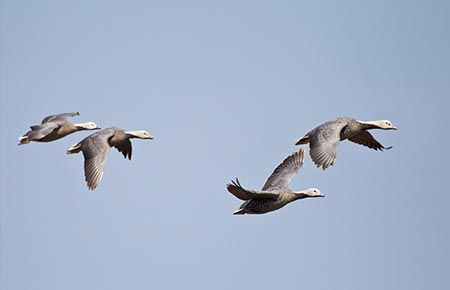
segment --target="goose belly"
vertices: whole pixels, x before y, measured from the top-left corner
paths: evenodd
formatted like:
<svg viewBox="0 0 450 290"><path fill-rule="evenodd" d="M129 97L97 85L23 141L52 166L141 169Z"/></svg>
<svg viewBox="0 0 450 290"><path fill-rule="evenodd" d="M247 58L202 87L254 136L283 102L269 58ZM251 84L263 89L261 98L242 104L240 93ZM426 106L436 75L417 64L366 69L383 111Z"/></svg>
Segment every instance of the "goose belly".
<svg viewBox="0 0 450 290"><path fill-rule="evenodd" d="M251 199L245 206L245 211L250 214L261 214L276 210L282 207L286 204L277 199Z"/></svg>

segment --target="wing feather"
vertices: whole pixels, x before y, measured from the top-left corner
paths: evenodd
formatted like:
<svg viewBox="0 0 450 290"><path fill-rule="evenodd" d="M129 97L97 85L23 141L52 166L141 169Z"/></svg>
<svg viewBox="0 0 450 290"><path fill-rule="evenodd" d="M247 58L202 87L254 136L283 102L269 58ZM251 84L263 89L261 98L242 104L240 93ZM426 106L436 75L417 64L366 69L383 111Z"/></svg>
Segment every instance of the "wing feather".
<svg viewBox="0 0 450 290"><path fill-rule="evenodd" d="M322 166L323 170L327 169L329 166L333 165L336 159L337 151L340 140L340 136L341 132L348 123L349 119L345 118L340 118L335 120L327 122L319 126L313 130L311 135L309 136L310 140L310 155L313 161L318 167Z"/></svg>
<svg viewBox="0 0 450 290"><path fill-rule="evenodd" d="M38 140L43 138L50 134L56 129L60 126L59 125L53 122L49 122L51 123L46 123L44 124L31 126L31 131L27 132L24 136L28 136L30 140Z"/></svg>
<svg viewBox="0 0 450 290"><path fill-rule="evenodd" d="M288 186L292 179L297 173L303 164L305 153L305 148L301 148L298 152L294 152L283 161L273 172L266 182L262 189L263 191L267 190L282 189L287 189Z"/></svg>
<svg viewBox="0 0 450 290"><path fill-rule="evenodd" d="M366 131L362 131L354 137L347 139L353 142L367 147L372 149L377 150L383 151L383 149L390 149L393 147L385 147L374 138L370 133Z"/></svg>
<svg viewBox="0 0 450 290"><path fill-rule="evenodd" d="M129 138L122 140L120 143L114 144L114 146L117 150L123 154L124 158L127 158L127 156L129 160L131 160L132 152L132 144Z"/></svg>
<svg viewBox="0 0 450 290"><path fill-rule="evenodd" d="M87 183L88 188L92 190L96 188L101 180L103 176L104 170L110 147L108 143L108 139L115 133L104 130L97 133L91 135L86 138L82 141L82 149L84 157L84 163L85 179Z"/></svg>
<svg viewBox="0 0 450 290"><path fill-rule="evenodd" d="M67 118L75 116L79 116L79 112L73 112L71 113L66 113L51 115L44 118L41 123L42 124L50 122L58 122L65 121Z"/></svg>
<svg viewBox="0 0 450 290"><path fill-rule="evenodd" d="M274 198L278 196L278 194L271 192L257 191L244 189L241 185L237 177L236 180L232 180L230 184L227 184L227 190L231 193L238 198L242 200L249 200L255 198Z"/></svg>

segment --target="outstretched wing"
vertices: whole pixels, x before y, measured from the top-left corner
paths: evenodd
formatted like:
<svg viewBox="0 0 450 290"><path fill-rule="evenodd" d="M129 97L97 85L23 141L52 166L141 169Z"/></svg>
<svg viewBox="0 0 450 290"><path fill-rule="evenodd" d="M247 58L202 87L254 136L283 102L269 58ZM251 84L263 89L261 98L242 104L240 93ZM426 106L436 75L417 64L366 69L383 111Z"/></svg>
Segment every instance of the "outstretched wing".
<svg viewBox="0 0 450 290"><path fill-rule="evenodd" d="M366 131L363 131L354 137L347 139L353 142L370 148L375 150L379 150L383 151L383 148L387 150L392 148L392 146L388 147L385 147L376 140L370 133Z"/></svg>
<svg viewBox="0 0 450 290"><path fill-rule="evenodd" d="M266 182L262 189L263 191L268 190L283 189L287 189L288 186L292 179L297 173L303 164L305 152L305 148L301 148L298 152L294 152L283 161L273 172Z"/></svg>
<svg viewBox="0 0 450 290"><path fill-rule="evenodd" d="M310 155L313 161L318 167L322 166L323 170L327 169L329 166L333 165L336 159L337 151L340 140L340 134L342 130L348 124L348 119L344 118L340 118L332 121L327 122L319 126L313 130L311 135L309 136L310 140Z"/></svg>
<svg viewBox="0 0 450 290"><path fill-rule="evenodd" d="M84 163L85 179L87 183L88 188L92 190L96 188L101 180L103 175L106 162L110 148L108 143L108 139L112 136L113 133L101 131L100 132L93 134L89 136L83 140L82 149L84 157Z"/></svg>
<svg viewBox="0 0 450 290"><path fill-rule="evenodd" d="M42 124L50 122L58 122L65 121L67 118L80 115L79 112L74 112L72 113L65 113L53 115L48 116L43 119L41 123Z"/></svg>
<svg viewBox="0 0 450 290"><path fill-rule="evenodd" d="M232 180L230 184L227 184L227 190L231 193L238 198L242 200L249 200L255 198L274 198L278 196L278 194L270 192L258 191L244 189L241 185L237 177L236 180Z"/></svg>

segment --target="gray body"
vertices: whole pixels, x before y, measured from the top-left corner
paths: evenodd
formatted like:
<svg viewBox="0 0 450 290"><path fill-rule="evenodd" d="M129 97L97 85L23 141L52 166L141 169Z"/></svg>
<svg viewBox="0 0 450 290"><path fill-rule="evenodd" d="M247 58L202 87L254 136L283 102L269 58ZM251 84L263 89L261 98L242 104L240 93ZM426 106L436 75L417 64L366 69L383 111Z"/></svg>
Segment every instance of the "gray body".
<svg viewBox="0 0 450 290"><path fill-rule="evenodd" d="M227 185L228 191L240 199L246 201L233 214L261 214L273 211L281 208L293 201L309 197L323 197L319 190L313 188L298 192L293 191L288 188L289 183L296 174L302 165L304 159L305 149L301 148L299 152L295 152L289 156L276 168L263 187L261 191L249 190L243 188L237 178Z"/></svg>
<svg viewBox="0 0 450 290"><path fill-rule="evenodd" d="M393 147L385 147L376 140L367 130L374 129L383 129L387 130L392 129L396 129L388 120L384 120L369 122L362 122L352 118L339 118L327 122L315 128L306 134L296 142L296 145L305 144L310 144L310 155L315 164L319 167L322 166L323 170L334 164L336 158L339 141L348 140L375 150L389 149ZM386 121L386 125L382 124Z"/></svg>

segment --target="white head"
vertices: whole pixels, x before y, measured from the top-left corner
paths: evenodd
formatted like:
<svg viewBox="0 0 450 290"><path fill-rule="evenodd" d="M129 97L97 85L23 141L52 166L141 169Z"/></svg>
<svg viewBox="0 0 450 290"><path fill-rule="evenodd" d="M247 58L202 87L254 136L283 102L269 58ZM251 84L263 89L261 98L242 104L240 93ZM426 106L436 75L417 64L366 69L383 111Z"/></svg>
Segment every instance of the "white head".
<svg viewBox="0 0 450 290"><path fill-rule="evenodd" d="M308 188L308 189L300 191L301 192L295 192L299 195L300 195L305 198L306 197L324 197L326 196L322 193L321 193L319 189L315 188Z"/></svg>
<svg viewBox="0 0 450 290"><path fill-rule="evenodd" d="M137 130L139 131L125 131L126 134L131 138L149 139L153 139L155 138L146 131L142 130Z"/></svg>
<svg viewBox="0 0 450 290"><path fill-rule="evenodd" d="M386 130L396 130L397 128L388 120L378 120L380 121L376 121L379 128Z"/></svg>
<svg viewBox="0 0 450 290"><path fill-rule="evenodd" d="M78 128L80 130L92 130L101 129L96 123L92 122L85 122L87 123L82 123L74 124L74 126Z"/></svg>

